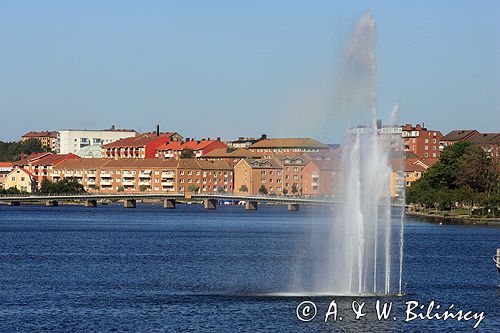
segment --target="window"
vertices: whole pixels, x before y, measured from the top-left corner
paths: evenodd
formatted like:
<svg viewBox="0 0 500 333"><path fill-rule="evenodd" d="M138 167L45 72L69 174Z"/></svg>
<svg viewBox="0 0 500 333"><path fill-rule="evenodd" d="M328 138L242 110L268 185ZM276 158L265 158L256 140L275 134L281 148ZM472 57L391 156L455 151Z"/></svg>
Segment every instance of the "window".
<svg viewBox="0 0 500 333"><path fill-rule="evenodd" d="M266 179L262 179L261 182L262 184L266 183Z"/></svg>
<svg viewBox="0 0 500 333"><path fill-rule="evenodd" d="M190 169L188 172L188 175L192 175L192 171Z"/></svg>
<svg viewBox="0 0 500 333"><path fill-rule="evenodd" d="M266 175L266 171L261 171L261 175Z"/></svg>
<svg viewBox="0 0 500 333"><path fill-rule="evenodd" d="M180 175L184 175L184 171L182 169L180 172Z"/></svg>
<svg viewBox="0 0 500 333"><path fill-rule="evenodd" d="M426 146L424 148L426 151L430 149L427 149L430 147Z"/></svg>
<svg viewBox="0 0 500 333"><path fill-rule="evenodd" d="M21 181L24 182L25 181L25 177L21 177Z"/></svg>

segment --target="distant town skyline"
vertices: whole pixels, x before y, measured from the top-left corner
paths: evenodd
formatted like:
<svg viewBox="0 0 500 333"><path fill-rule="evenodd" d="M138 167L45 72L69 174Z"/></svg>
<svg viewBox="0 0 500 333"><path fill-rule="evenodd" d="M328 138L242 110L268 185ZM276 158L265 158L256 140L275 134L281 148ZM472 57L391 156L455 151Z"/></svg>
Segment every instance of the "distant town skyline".
<svg viewBox="0 0 500 333"><path fill-rule="evenodd" d="M335 98L344 47L356 20L370 7L377 21L377 54L378 64L377 95L380 118L386 121L395 102L401 105L399 124L419 123L445 134L454 129L476 129L481 132L497 132L500 119L500 3L496 1L454 1L402 3L383 1L330 2L326 1L304 2L297 1L236 3L228 2L150 2L146 4L128 1L70 3L25 1L5 1L0 4L0 39L3 45L0 60L0 140L11 141L32 130L88 129L129 128L140 132L153 131L157 123L163 131L176 131L187 137L256 137L265 132L272 137L313 137L327 143L341 143L346 123L337 117Z"/></svg>

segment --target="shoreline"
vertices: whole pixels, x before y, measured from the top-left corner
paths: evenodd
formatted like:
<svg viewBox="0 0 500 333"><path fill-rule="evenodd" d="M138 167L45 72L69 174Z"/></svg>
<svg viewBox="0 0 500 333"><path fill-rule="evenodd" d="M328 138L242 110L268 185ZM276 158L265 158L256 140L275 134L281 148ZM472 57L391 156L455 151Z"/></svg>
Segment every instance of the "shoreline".
<svg viewBox="0 0 500 333"><path fill-rule="evenodd" d="M473 217L466 215L449 216L442 213L433 214L422 212L406 211L405 216L419 217L423 218L426 222L439 224L456 225L470 225L491 226L500 227L500 218Z"/></svg>

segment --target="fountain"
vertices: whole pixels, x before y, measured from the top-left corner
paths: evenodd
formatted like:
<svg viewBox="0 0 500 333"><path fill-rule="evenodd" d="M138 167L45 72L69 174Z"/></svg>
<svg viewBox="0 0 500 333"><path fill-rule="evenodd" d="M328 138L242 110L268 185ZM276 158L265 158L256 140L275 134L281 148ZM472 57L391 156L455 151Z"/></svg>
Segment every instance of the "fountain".
<svg viewBox="0 0 500 333"><path fill-rule="evenodd" d="M365 121L365 126L349 126L344 144L341 165L342 190L340 195L341 203L330 227L328 236L320 236L321 248L328 249L326 255L322 254L321 267L314 273L312 288L314 294L343 295L375 295L402 294L403 221L401 216L400 225L393 225L391 217L391 181L395 182L390 163L391 158L401 161L402 145L401 135L395 121L399 108L397 104L393 110L388 126L383 126L377 117L375 80L376 74L374 49L376 30L375 21L371 12L366 12L359 21L347 50L341 87L341 112L352 121ZM399 233L393 232L399 228Z"/></svg>

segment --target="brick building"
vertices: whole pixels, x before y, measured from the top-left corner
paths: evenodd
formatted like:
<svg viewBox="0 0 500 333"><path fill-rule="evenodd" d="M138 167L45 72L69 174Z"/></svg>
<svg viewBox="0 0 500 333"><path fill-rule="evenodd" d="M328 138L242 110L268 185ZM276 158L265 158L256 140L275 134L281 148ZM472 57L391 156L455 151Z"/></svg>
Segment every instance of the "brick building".
<svg viewBox="0 0 500 333"><path fill-rule="evenodd" d="M403 139L403 143L404 151L413 154L420 159L433 158L439 158L440 153L440 149L439 149L442 136L441 132L436 130L430 130L418 124L414 126L407 124L403 126L401 134Z"/></svg>
<svg viewBox="0 0 500 333"><path fill-rule="evenodd" d="M136 158L140 159L155 158L156 154L157 148L163 145L171 140L169 136L160 134L160 135L153 133L147 133L135 137L125 138L102 146L102 158L109 158L119 159L126 158Z"/></svg>
<svg viewBox="0 0 500 333"><path fill-rule="evenodd" d="M199 158L216 149L227 149L227 145L220 141L220 137L216 140L193 140L187 139L187 141L177 142L168 142L158 147L157 150L156 157L161 158L179 158L184 150L191 150L193 153L193 157Z"/></svg>
<svg viewBox="0 0 500 333"><path fill-rule="evenodd" d="M250 145L248 149L253 152L260 154L265 158L273 158L274 155L301 155L305 153L315 154L319 153L322 154L326 154L330 153L331 147L311 138L275 138L271 139L267 138Z"/></svg>

